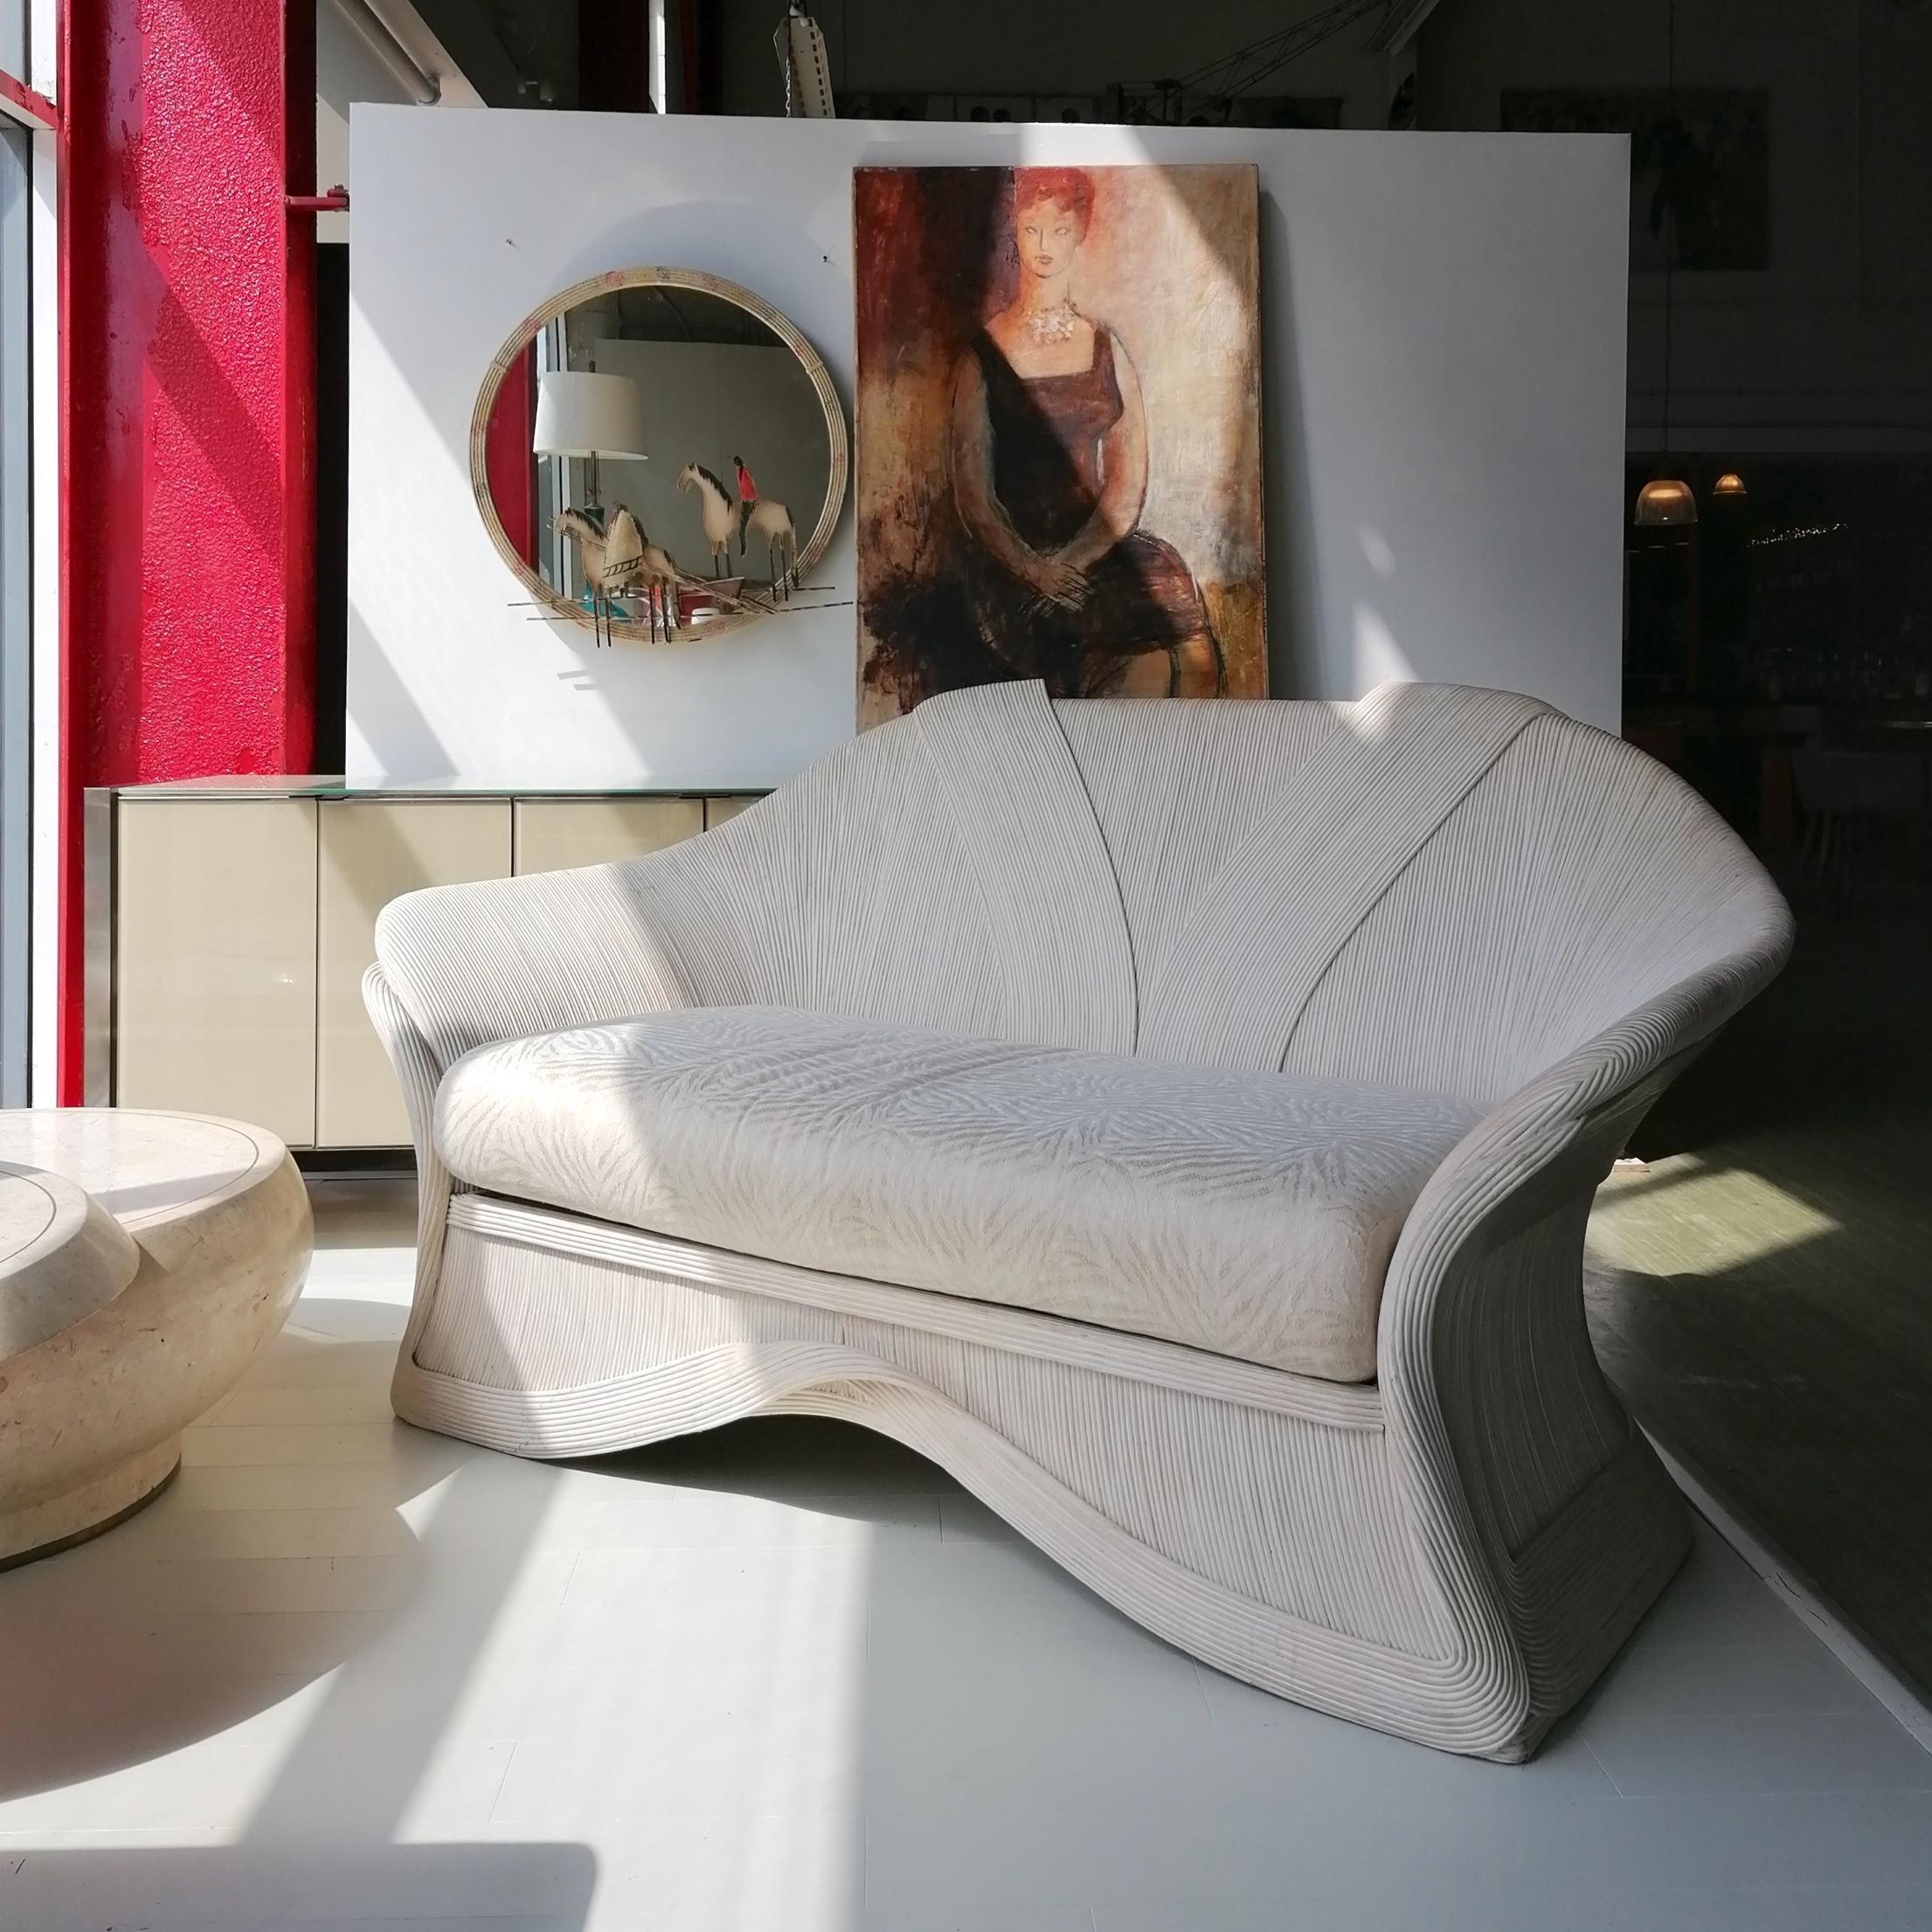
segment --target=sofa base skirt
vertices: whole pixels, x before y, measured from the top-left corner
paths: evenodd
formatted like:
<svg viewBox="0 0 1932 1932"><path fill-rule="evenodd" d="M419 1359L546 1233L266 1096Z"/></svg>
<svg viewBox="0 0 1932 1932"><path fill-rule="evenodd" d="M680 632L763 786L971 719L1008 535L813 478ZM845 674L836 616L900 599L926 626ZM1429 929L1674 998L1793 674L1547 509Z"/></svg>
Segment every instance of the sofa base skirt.
<svg viewBox="0 0 1932 1932"><path fill-rule="evenodd" d="M561 1458L613 1451L754 1415L813 1413L870 1426L930 1458L1098 1595L1168 1642L1229 1674L1310 1707L1452 1752L1520 1762L1601 1671L1679 1562L1688 1542L1682 1502L1638 1433L1520 1550L1503 1558L1493 1600L1472 1604L1435 1562L1374 1387L1337 1386L1042 1315L761 1262L485 1195L453 1198L435 1279L398 1364L392 1398L404 1420L515 1454Z"/></svg>

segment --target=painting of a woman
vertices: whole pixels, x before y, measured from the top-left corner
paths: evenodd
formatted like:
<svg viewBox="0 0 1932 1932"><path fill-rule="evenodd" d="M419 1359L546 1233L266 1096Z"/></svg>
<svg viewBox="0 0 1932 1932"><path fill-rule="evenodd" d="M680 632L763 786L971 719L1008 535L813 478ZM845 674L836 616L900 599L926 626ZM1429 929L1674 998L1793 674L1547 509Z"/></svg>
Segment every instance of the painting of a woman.
<svg viewBox="0 0 1932 1932"><path fill-rule="evenodd" d="M934 690L1001 677L1039 677L1061 696L1259 696L1265 690L1254 306L1252 169L861 170L856 194L860 264L861 723L895 714ZM1207 258L1191 285L1126 273L1141 247L1154 260L1179 231ZM1229 307L1203 307L1218 280Z"/></svg>
<svg viewBox="0 0 1932 1932"><path fill-rule="evenodd" d="M1085 174L1072 169L1028 169L1014 175L1013 211L1019 274L1015 297L991 317L958 363L949 443L954 504L972 547L976 615L988 648L1070 695L1216 696L1225 689L1219 647L1192 573L1174 547L1139 528L1148 479L1146 424L1137 370L1115 332L1076 305L1074 270L1093 216L1093 187Z"/></svg>

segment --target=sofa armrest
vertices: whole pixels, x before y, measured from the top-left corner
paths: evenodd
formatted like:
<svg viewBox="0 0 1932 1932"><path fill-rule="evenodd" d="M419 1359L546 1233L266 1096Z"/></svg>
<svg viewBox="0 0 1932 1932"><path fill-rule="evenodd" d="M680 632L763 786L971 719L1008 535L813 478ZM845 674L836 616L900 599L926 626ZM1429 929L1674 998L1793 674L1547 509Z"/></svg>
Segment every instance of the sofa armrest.
<svg viewBox="0 0 1932 1932"><path fill-rule="evenodd" d="M1732 932L1730 951L1621 1016L1489 1110L1441 1164L1408 1216L1386 1278L1375 1353L1392 1447L1417 1478L1409 1492L1416 1529L1455 1587L1487 1596L1500 1623L1535 1622L1520 1610L1528 1575L1549 1566L1537 1539L1611 1472L1651 1460L1595 1356L1582 1303L1582 1251L1596 1189L1657 1098L1728 1021L1782 969L1791 944L1791 914L1768 883L1754 918Z"/></svg>
<svg viewBox="0 0 1932 1932"><path fill-rule="evenodd" d="M688 848L724 834L705 834L685 845L610 864L418 890L384 906L375 928L377 961L388 987L442 1069L475 1048L537 1033L706 1002L705 966L715 981L732 948L708 931L697 972L688 966L680 940L692 870Z"/></svg>
<svg viewBox="0 0 1932 1932"><path fill-rule="evenodd" d="M1657 1097L1737 1010L1777 972L1790 947L1790 921L1780 903L1736 952L1645 1001L1498 1104L1471 1129L1431 1178L1408 1219L1388 1273L1379 1320L1377 1370L1392 1451L1414 1478L1406 1489L1414 1532L1448 1590L1482 1610L1493 1636L1483 1667L1506 1670L1528 1700L1562 1701L1562 1688L1539 1681L1541 1665L1507 1635L1604 1612L1589 1593L1589 1568L1563 1543L1586 1503L1616 1518L1617 1493L1666 1481L1602 1372L1588 1333L1582 1296L1582 1248L1596 1189ZM1647 1559L1666 1575L1681 1548L1661 1542Z"/></svg>
<svg viewBox="0 0 1932 1932"><path fill-rule="evenodd" d="M1743 949L1686 978L1638 1005L1494 1105L1465 1136L1430 1179L1409 1217L1390 1268L1382 1308L1381 1341L1402 1352L1405 1328L1437 1290L1447 1258L1481 1231L1492 1243L1598 1184L1613 1157L1665 1088L1728 1021L1776 974L1790 951L1791 924L1781 904Z"/></svg>
<svg viewBox="0 0 1932 1932"><path fill-rule="evenodd" d="M361 983L365 1008L396 1072L408 1116L417 1165L418 1231L413 1310L401 1354L407 1359L428 1318L439 1271L453 1181L435 1146L433 1130L433 1104L443 1068L388 982L379 963L368 967Z"/></svg>

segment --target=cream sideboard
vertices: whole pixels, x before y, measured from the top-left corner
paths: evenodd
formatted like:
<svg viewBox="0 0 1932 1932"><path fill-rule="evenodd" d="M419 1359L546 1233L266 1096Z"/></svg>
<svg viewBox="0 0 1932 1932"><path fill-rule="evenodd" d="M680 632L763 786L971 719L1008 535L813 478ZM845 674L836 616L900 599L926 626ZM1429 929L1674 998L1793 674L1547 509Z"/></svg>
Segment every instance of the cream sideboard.
<svg viewBox="0 0 1932 1932"><path fill-rule="evenodd" d="M87 1095L89 1104L216 1114L258 1123L298 1150L350 1150L405 1146L410 1136L397 1083L363 1009L359 982L372 958L375 917L390 898L415 888L591 864L671 845L741 811L757 793L641 791L590 794L395 787L363 791L335 779L236 778L95 790L87 794Z"/></svg>

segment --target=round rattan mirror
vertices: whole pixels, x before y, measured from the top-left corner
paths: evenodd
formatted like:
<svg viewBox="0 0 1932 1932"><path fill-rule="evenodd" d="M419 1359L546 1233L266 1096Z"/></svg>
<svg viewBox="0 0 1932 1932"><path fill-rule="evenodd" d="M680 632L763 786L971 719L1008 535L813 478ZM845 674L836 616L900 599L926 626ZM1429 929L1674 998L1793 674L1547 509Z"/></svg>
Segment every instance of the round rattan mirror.
<svg viewBox="0 0 1932 1932"><path fill-rule="evenodd" d="M849 465L844 415L823 361L788 319L744 287L696 270L645 267L613 271L564 289L523 321L486 371L471 422L470 468L476 501L495 547L542 610L593 627L599 641L706 640L812 601L811 571L821 557L842 506Z"/></svg>

